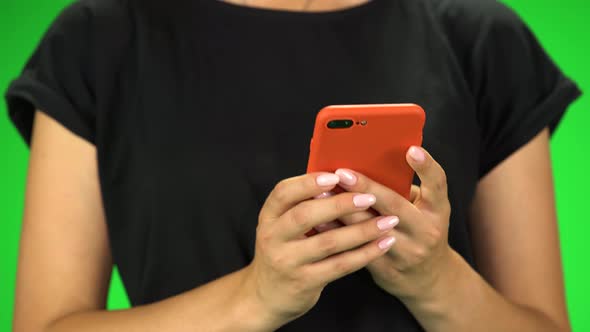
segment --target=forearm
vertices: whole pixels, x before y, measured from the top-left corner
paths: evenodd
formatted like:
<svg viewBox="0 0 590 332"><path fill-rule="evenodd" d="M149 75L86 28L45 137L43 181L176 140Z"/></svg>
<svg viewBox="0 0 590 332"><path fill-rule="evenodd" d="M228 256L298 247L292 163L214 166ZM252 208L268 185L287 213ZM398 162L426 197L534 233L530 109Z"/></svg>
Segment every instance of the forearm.
<svg viewBox="0 0 590 332"><path fill-rule="evenodd" d="M234 331L257 332L272 331L278 327L254 299L248 296L241 289L245 269L242 269L197 288L162 301L125 310L113 311L85 311L70 314L54 321L45 331L50 332L81 331L140 331L144 332L155 331L204 331L211 332Z"/></svg>
<svg viewBox="0 0 590 332"><path fill-rule="evenodd" d="M404 302L426 331L433 332L455 332L468 331L493 332L500 331L511 332L558 332L567 331L566 327L560 327L551 319L539 311L511 302L494 289L457 254L453 252L452 264L449 268L452 272L444 276L445 280L440 282L439 290L435 290L429 299L413 300L404 300Z"/></svg>

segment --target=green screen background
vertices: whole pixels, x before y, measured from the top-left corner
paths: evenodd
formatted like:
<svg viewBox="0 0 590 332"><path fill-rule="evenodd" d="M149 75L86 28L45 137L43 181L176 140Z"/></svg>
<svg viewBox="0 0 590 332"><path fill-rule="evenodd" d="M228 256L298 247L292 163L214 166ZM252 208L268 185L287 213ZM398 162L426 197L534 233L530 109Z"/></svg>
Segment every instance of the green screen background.
<svg viewBox="0 0 590 332"><path fill-rule="evenodd" d="M590 97L586 94L570 108L554 136L551 145L556 188L560 235L565 273L568 305L574 332L590 331L589 299L590 295L590 261L586 254L590 253L587 238L590 231L589 221L581 208L587 204L587 196L583 196L583 188L590 188L590 177L586 176L590 166L590 158L584 153L589 153L590 139L587 127L590 123ZM588 52L590 48L590 26L589 22L590 4L585 0L506 0L528 23L560 67L579 84L583 91L590 95L590 69ZM11 326L18 241L23 207L24 187L28 155L28 149L9 122L4 101L0 103L0 220L0 331L9 331ZM10 80L17 75L47 27L57 14L71 0L0 0L0 89L3 93ZM115 270L108 302L109 308L126 308L129 304L123 287Z"/></svg>

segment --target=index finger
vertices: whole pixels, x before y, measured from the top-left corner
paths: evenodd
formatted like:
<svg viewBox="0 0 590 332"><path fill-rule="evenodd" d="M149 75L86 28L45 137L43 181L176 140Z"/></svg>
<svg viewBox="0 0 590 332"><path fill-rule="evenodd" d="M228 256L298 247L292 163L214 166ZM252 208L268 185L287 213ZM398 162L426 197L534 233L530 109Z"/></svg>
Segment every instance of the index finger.
<svg viewBox="0 0 590 332"><path fill-rule="evenodd" d="M393 190L373 180L361 173L348 169L341 168L334 172L340 176L340 186L348 191L372 193L377 197L376 203L372 208L382 215L395 215L399 217L403 220L415 217L418 211L414 205L404 197Z"/></svg>
<svg viewBox="0 0 590 332"><path fill-rule="evenodd" d="M290 178L281 181L276 185L267 198L260 212L260 219L264 220L269 219L275 219L281 216L287 211L302 201L310 199L325 192L333 189L339 182L339 176L333 173L323 173L311 173Z"/></svg>

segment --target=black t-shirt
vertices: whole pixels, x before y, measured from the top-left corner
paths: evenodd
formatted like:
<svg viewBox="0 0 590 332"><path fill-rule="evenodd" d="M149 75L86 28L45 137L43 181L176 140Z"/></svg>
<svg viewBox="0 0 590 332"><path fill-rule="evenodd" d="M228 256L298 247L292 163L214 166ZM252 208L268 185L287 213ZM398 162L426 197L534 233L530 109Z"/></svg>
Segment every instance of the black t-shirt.
<svg viewBox="0 0 590 332"><path fill-rule="evenodd" d="M81 0L66 8L50 27L22 73L8 88L6 96L11 119L28 142L34 109L40 109L97 147L100 181L112 253L133 305L149 303L189 290L247 265L253 258L257 215L265 197L279 180L305 173L315 113L326 104L418 103L426 110L424 146L446 170L452 209L449 242L474 268L467 214L477 181L548 125L553 131L568 105L580 94L577 86L560 72L522 21L509 9L493 0L375 0L357 7L325 13L304 13L248 8L212 0L190 0L174 15L151 16L125 0ZM378 288L364 269L327 285L317 306L279 331L422 331L419 325L399 300Z"/></svg>

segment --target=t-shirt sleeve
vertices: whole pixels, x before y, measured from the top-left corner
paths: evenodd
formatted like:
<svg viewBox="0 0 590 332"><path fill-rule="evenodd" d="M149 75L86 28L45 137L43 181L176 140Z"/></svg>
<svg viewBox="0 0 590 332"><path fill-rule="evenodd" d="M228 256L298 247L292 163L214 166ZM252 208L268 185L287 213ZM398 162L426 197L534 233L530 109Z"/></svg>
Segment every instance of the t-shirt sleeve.
<svg viewBox="0 0 590 332"><path fill-rule="evenodd" d="M95 137L95 114L91 70L89 62L90 55L93 51L89 44L91 39L90 16L86 9L79 2L74 2L60 13L43 36L18 77L11 82L5 94L9 117L27 143L30 143L33 117L36 109L40 110L56 120L73 133L92 143Z"/></svg>
<svg viewBox="0 0 590 332"><path fill-rule="evenodd" d="M533 138L546 127L553 133L567 108L581 93L575 83L564 75L548 55L525 23L510 9L497 2L484 19L474 45L472 56L472 82L477 102L477 116L481 132L480 178Z"/></svg>

